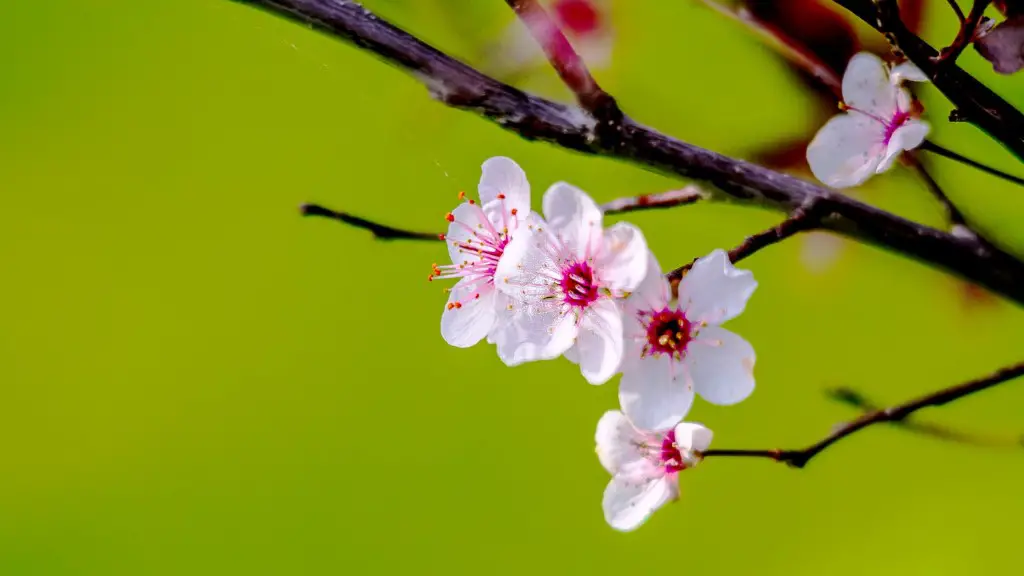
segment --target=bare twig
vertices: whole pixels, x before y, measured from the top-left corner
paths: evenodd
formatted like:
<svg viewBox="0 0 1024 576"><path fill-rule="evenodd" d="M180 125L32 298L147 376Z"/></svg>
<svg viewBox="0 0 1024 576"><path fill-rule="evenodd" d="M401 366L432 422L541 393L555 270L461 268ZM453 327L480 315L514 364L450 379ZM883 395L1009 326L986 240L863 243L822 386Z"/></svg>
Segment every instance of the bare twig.
<svg viewBox="0 0 1024 576"><path fill-rule="evenodd" d="M990 5L992 0L974 0L969 14L965 17L954 0L948 0L956 9L961 24L953 43L941 50L938 56L932 59L938 64L951 63L955 62L964 49L973 41L976 30L982 19L986 8Z"/></svg>
<svg viewBox="0 0 1024 576"><path fill-rule="evenodd" d="M536 0L505 0L541 47L550 63L564 83L575 95L580 105L603 123L616 123L623 117L613 97L600 87L556 23Z"/></svg>
<svg viewBox="0 0 1024 576"><path fill-rule="evenodd" d="M988 376L934 392L902 404L870 412L850 422L838 427L830 434L821 440L805 448L797 450L784 450L774 449L760 450L740 449L707 450L703 453L703 457L754 457L765 458L785 463L793 467L802 468L815 456L841 440L877 423L902 421L910 415L925 407L940 406L1011 380L1024 374L1024 361L1001 369Z"/></svg>
<svg viewBox="0 0 1024 576"><path fill-rule="evenodd" d="M967 223L964 216L948 197L936 181L932 177L925 168L921 161L912 153L904 154L904 160L914 169L915 169L925 182L929 190L932 194L942 205L947 215L947 219L952 226L960 226L968 230L973 234L977 235L970 227Z"/></svg>
<svg viewBox="0 0 1024 576"><path fill-rule="evenodd" d="M600 206L604 214L609 215L648 210L663 209L692 204L706 198L707 194L698 187L691 185L684 188L660 193L615 199ZM307 203L300 206L300 211L303 216L315 216L336 220L356 228L368 230L378 239L385 240L399 239L436 241L444 239L444 234L424 232L397 228L347 213L333 210L317 204Z"/></svg>
<svg viewBox="0 0 1024 576"><path fill-rule="evenodd" d="M1024 186L1024 178L1018 177L983 164L952 151L936 144L930 140L926 140L918 149L929 152L955 161L979 170L988 174L1013 183Z"/></svg>
<svg viewBox="0 0 1024 576"><path fill-rule="evenodd" d="M952 62L943 62L941 66L932 59L938 54L935 49L907 29L901 20L896 0L832 0L837 4L845 8L862 20L885 34L896 43L902 52L929 77L932 82L958 109L957 118L973 123L1001 143L1019 159L1024 161L1024 115L1010 104L969 74Z"/></svg>
<svg viewBox="0 0 1024 576"><path fill-rule="evenodd" d="M1009 437L960 431L942 425L918 421L914 419L906 419L887 423L910 432L932 437L937 439L966 445L991 448L1019 448L1024 447L1021 437ZM855 408L863 412L874 412L884 408L880 405L873 402L864 396L864 394L848 387L838 387L826 391L827 396L832 399Z"/></svg>
<svg viewBox="0 0 1024 576"><path fill-rule="evenodd" d="M338 0L240 0L349 41L412 73L429 88L436 99L450 106L473 111L526 138L551 142L576 151L627 160L651 170L671 174L706 185L719 197L790 213L812 201L829 214L820 227L935 265L1024 304L1024 263L1003 251L990 251L982 244L909 221L809 182L685 143L624 118L617 131L597 130L578 109L524 93L487 76L437 50L392 25L356 3Z"/></svg>

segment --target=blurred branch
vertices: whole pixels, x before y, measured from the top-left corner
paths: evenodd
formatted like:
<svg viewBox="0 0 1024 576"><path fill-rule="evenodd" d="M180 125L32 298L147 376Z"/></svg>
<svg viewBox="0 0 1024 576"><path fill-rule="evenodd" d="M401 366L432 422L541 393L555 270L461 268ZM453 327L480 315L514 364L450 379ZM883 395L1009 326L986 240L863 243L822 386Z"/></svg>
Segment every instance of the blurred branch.
<svg viewBox="0 0 1024 576"><path fill-rule="evenodd" d="M680 189L660 193L615 199L600 206L604 214L609 215L648 210L663 209L692 204L707 198L707 194L694 184ZM335 220L357 228L370 231L375 238L382 240L402 239L411 240L427 240L431 241L444 240L444 234L424 232L397 228L347 213L333 210L314 203L305 203L300 208L300 213L304 216L316 216Z"/></svg>
<svg viewBox="0 0 1024 576"><path fill-rule="evenodd" d="M945 441L980 447L1019 448L1024 447L1024 437L1006 438L960 431L936 424L918 422L914 420L905 419L888 423L891 425L903 429L909 432L921 434ZM828 397L839 402L858 409L863 412L873 412L883 408L879 405L869 400L860 392L848 387L839 387L825 391Z"/></svg>
<svg viewBox="0 0 1024 576"><path fill-rule="evenodd" d="M657 172L669 173L714 187L718 197L753 205L759 205L789 213L812 203L829 216L821 219L821 227L934 265L1024 304L1024 262L1006 253L983 244L910 221L815 184L683 142L646 127L625 116L615 130L595 130L597 123L577 108L530 95L487 76L441 52L388 23L356 3L337 0L235 0L273 12L361 47L404 69L425 85L437 100L451 107L472 111L525 138L549 142L571 150L626 160Z"/></svg>
<svg viewBox="0 0 1024 576"><path fill-rule="evenodd" d="M938 145L929 140L925 140L922 144L919 149L925 151L947 158L979 170L988 174L1018 185L1024 186L1024 178L1018 177L983 164Z"/></svg>
<svg viewBox="0 0 1024 576"><path fill-rule="evenodd" d="M950 60L939 62L935 58L939 55L933 47L909 30L902 22L896 0L832 0L887 36L891 42L925 73L932 82L958 109L957 117L974 124L1000 142L1020 160L1024 160L1024 115L1010 104Z"/></svg>
<svg viewBox="0 0 1024 576"><path fill-rule="evenodd" d="M948 197L937 182L932 177L925 168L921 161L912 153L904 154L904 161L917 171L924 181L932 195L936 198L946 211L947 219L953 230L957 230L957 227L979 239L982 237L968 225L964 216Z"/></svg>
<svg viewBox="0 0 1024 576"><path fill-rule="evenodd" d="M1024 375L1024 361L1001 369L990 375L955 386L939 390L902 404L869 412L850 422L840 425L830 434L821 440L803 449L795 450L781 450L777 449L759 450L736 449L708 450L703 453L704 457L719 456L766 458L785 463L793 467L802 468L814 457L839 441L859 431L879 423L901 421L922 408L934 406L941 406Z"/></svg>
<svg viewBox="0 0 1024 576"><path fill-rule="evenodd" d="M948 0L954 7L960 22L960 27L953 43L941 50L938 56L934 59L937 64L953 64L966 47L974 40L974 36L987 8L993 0L973 0L972 7L966 18L955 0Z"/></svg>

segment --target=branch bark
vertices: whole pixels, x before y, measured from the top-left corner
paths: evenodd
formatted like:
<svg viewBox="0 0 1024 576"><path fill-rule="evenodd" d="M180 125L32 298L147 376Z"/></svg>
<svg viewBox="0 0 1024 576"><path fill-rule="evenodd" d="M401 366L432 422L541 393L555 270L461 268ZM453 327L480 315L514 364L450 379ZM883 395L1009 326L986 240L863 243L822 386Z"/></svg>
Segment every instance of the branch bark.
<svg viewBox="0 0 1024 576"><path fill-rule="evenodd" d="M441 103L478 114L528 139L550 142L571 150L625 160L655 171L671 174L714 187L719 198L772 208L787 214L812 203L826 215L820 220L822 228L926 262L1024 304L1024 262L998 249L910 221L806 181L688 144L624 118L617 130L597 130L595 120L580 109L530 95L491 78L437 50L388 23L356 3L339 0L236 0L271 12L352 43L415 75ZM1021 143L1024 150L1024 129Z"/></svg>
<svg viewBox="0 0 1024 576"><path fill-rule="evenodd" d="M765 450L733 449L707 450L703 453L703 457L750 457L765 458L784 463L797 468L803 468L811 459L841 440L875 424L901 421L922 408L942 405L990 388L1024 375L1024 361L999 370L988 376L934 392L899 405L869 412L850 422L837 427L834 432L821 440L803 449L795 450L769 449Z"/></svg>
<svg viewBox="0 0 1024 576"><path fill-rule="evenodd" d="M956 107L957 117L974 124L1002 144L1020 160L1024 161L1024 115L1010 104L950 60L937 62L938 52L926 42L908 30L901 20L897 0L832 0L837 4L886 35L904 54L928 76L932 82Z"/></svg>

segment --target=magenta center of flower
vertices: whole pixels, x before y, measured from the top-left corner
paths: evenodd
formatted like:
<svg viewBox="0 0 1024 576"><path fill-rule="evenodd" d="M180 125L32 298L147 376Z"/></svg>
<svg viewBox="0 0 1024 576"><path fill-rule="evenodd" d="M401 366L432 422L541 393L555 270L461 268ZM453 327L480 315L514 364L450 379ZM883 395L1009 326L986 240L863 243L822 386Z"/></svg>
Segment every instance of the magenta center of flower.
<svg viewBox="0 0 1024 576"><path fill-rule="evenodd" d="M601 25L601 16L589 0L561 0L553 7L558 19L567 30L576 34L586 34L594 31Z"/></svg>
<svg viewBox="0 0 1024 576"><path fill-rule="evenodd" d="M578 308L585 308L599 298L599 287L594 274L593 268L585 261L573 261L563 268L560 284L565 303Z"/></svg>
<svg viewBox="0 0 1024 576"><path fill-rule="evenodd" d="M644 356L666 354L676 359L682 358L688 344L692 338L692 325L681 309L671 309L667 307L657 312L642 314L640 320L645 325L647 340L643 350Z"/></svg>
<svg viewBox="0 0 1024 576"><path fill-rule="evenodd" d="M909 112L900 111L898 110L890 121L886 123L886 129L884 139L884 143L887 145L895 132L909 120L911 116Z"/></svg>
<svg viewBox="0 0 1024 576"><path fill-rule="evenodd" d="M667 473L677 473L687 468L687 467L675 440L675 433L674 429L668 432L662 442L660 457L661 464L665 469Z"/></svg>

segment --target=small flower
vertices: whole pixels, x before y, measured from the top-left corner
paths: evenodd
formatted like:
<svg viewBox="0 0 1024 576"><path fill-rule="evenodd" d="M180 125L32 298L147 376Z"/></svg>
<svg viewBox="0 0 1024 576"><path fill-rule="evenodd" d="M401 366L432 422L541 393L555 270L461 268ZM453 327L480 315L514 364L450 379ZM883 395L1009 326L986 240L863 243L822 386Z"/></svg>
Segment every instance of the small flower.
<svg viewBox="0 0 1024 576"><path fill-rule="evenodd" d="M846 112L832 118L820 130L807 148L807 157L811 170L818 179L828 185L841 188L859 185L875 174L880 174L888 170L902 151L911 150L921 144L929 131L929 124L917 119L910 94L902 85L904 80L927 81L926 77L913 64L907 63L894 67L890 72L883 61L872 53L860 52L851 59L843 78L842 87L844 102L841 106Z"/></svg>
<svg viewBox="0 0 1024 576"><path fill-rule="evenodd" d="M626 342L619 393L621 409L637 427L649 430L664 429L681 420L691 408L695 392L712 404L731 405L746 399L753 391L755 384L753 369L756 357L753 349L747 341L718 325L741 314L757 285L751 272L734 268L724 250L715 250L709 255L698 260L680 282L678 302L672 305L670 284L661 273L658 263L651 254L646 279L625 302Z"/></svg>
<svg viewBox="0 0 1024 576"><path fill-rule="evenodd" d="M647 266L647 247L642 233L632 225L621 222L604 231L602 227L602 212L589 196L569 184L556 182L545 194L543 204L547 225L520 229L506 248L496 273L498 289L524 305L510 320L506 329L514 335L506 339L507 350L501 356L509 366L528 361L555 358L570 350L584 377L592 384L604 383L616 373L622 358L622 314L615 300L635 288L643 280Z"/></svg>
<svg viewBox="0 0 1024 576"><path fill-rule="evenodd" d="M499 314L511 305L507 297L495 289L494 275L506 247L521 227L540 219L530 211L530 186L525 174L515 162L506 157L494 157L484 162L479 186L480 204L471 199L462 203L446 216L450 224L445 236L452 265L434 266L430 279L459 278L458 283L452 288L441 319L441 334L451 346L470 347L496 330Z"/></svg>
<svg viewBox="0 0 1024 576"><path fill-rule="evenodd" d="M699 463L701 459L700 453L708 449L712 438L712 431L699 424L683 422L659 432L646 432L636 429L620 411L608 411L599 420L595 436L599 461L613 477L605 490L602 503L606 521L614 528L621 531L631 531L638 527L663 505L679 498L678 473Z"/></svg>

